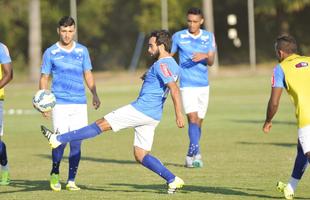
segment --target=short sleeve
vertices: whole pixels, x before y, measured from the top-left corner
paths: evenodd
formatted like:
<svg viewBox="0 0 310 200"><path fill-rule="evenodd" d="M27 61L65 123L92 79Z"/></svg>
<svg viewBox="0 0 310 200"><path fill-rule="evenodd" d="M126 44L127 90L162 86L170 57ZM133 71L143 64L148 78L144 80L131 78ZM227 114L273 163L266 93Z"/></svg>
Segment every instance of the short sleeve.
<svg viewBox="0 0 310 200"><path fill-rule="evenodd" d="M271 81L272 87L279 88L286 88L285 77L284 73L280 65L278 65L280 64L276 65L273 71L273 73Z"/></svg>
<svg viewBox="0 0 310 200"><path fill-rule="evenodd" d="M174 80L173 75L170 69L169 68L169 63L165 62L161 62L163 63L160 63L155 67L156 73L160 78L165 85L170 82L173 82Z"/></svg>
<svg viewBox="0 0 310 200"><path fill-rule="evenodd" d="M171 53L173 54L177 52L178 50L178 46L177 41L178 43L177 38L177 34L175 33L172 37L172 42Z"/></svg>
<svg viewBox="0 0 310 200"><path fill-rule="evenodd" d="M209 50L210 51L214 51L212 52L216 51L217 46L216 45L215 37L213 33L210 33L211 37L210 36L211 40Z"/></svg>
<svg viewBox="0 0 310 200"><path fill-rule="evenodd" d="M83 57L84 55L83 64L83 71L88 71L92 69L91 61L90 58L89 53L87 49L88 48L84 48L83 50L84 54Z"/></svg>
<svg viewBox="0 0 310 200"><path fill-rule="evenodd" d="M0 43L0 63L3 64L11 63L11 60L8 48L4 44Z"/></svg>
<svg viewBox="0 0 310 200"><path fill-rule="evenodd" d="M49 50L46 50L43 55L43 58L41 68L41 73L44 74L49 74L51 73L52 65L51 59L50 52Z"/></svg>

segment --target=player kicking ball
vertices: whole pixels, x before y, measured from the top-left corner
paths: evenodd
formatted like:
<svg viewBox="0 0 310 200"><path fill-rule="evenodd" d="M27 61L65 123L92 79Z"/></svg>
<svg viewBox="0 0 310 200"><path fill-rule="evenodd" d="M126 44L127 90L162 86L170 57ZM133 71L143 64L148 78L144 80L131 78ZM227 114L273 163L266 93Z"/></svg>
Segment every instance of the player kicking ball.
<svg viewBox="0 0 310 200"><path fill-rule="evenodd" d="M180 91L176 83L179 73L179 66L170 55L171 39L170 33L164 30L155 31L150 34L148 45L148 53L156 60L143 77L144 82L137 100L129 104L109 113L94 123L80 129L62 134L54 133L43 126L40 127L43 134L48 140L53 149L62 144L77 140L82 140L94 137L105 131L112 130L116 132L122 129L129 128L134 128L135 132L134 145L134 154L136 161L157 174L167 181L168 189L168 193L171 194L183 187L184 181L180 178L176 176L165 167L162 162L150 154L154 136L154 132L161 119L163 110L163 105L170 90L174 106L176 118L176 123L179 128L184 128L184 121L181 109Z"/></svg>

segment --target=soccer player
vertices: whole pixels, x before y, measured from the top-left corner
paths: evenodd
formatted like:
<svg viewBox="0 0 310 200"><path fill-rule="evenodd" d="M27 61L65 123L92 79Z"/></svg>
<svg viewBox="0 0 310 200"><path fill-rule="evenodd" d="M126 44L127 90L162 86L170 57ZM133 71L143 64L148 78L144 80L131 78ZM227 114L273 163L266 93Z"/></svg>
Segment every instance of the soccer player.
<svg viewBox="0 0 310 200"><path fill-rule="evenodd" d="M307 158L309 161L310 155L310 104L309 106L310 98L310 91L309 87L310 81L310 57L297 55L297 44L295 39L289 35L282 35L277 38L275 42L275 50L279 62L274 69L272 80L272 86L271 95L268 103L266 117L263 127L263 131L267 133L271 130L272 124L272 120L277 111L282 91L285 88L292 99L295 106L298 129L298 145L297 147L298 151L291 179L287 185L279 181L276 188L283 193L286 199L293 199L296 188L299 181L300 180L307 165Z"/></svg>
<svg viewBox="0 0 310 200"><path fill-rule="evenodd" d="M41 70L41 76L39 84L39 89L48 89L49 78L52 78L51 92L56 96L56 104L52 111L53 128L61 133L78 129L88 124L86 97L84 85L84 79L92 95L92 104L96 110L100 105L100 101L97 95L95 82L91 71L92 67L88 51L86 47L73 40L75 33L75 22L73 18L67 16L60 19L57 30L59 37L59 41L54 44L44 52ZM81 190L75 183L75 179L81 155L81 141L78 140L70 142L69 171L66 188L68 191ZM60 162L61 162L66 144L65 143L52 150L52 165L50 181L50 186L53 191L60 191L61 187L59 173ZM44 116L49 116L49 113L43 113Z"/></svg>
<svg viewBox="0 0 310 200"><path fill-rule="evenodd" d="M13 71L11 63L11 59L10 57L8 48L2 43L0 41L0 94L0 144L0 156L1 174L1 178L0 185L7 185L10 183L9 170L7 154L6 146L2 139L3 135L3 108L4 92L4 88L13 78Z"/></svg>
<svg viewBox="0 0 310 200"><path fill-rule="evenodd" d="M173 36L173 40L171 53L172 57L177 51L179 56L179 64L182 69L180 79L180 87L184 111L186 113L189 125L188 126L189 145L185 163L185 167L202 167L203 164L200 149L199 143L201 136L201 126L207 110L209 98L208 66L212 66L214 62L214 58L216 49L216 45L213 33L200 29L200 27L204 22L202 11L198 8L190 8L187 13L187 20L188 28L177 32Z"/></svg>
<svg viewBox="0 0 310 200"><path fill-rule="evenodd" d="M116 110L109 113L102 118L97 120L96 122L78 130L59 135L53 133L42 126L42 132L48 139L53 149L54 148L64 143L94 137L105 131L112 130L115 132L125 128L134 128L135 132L134 143L134 154L136 161L165 179L168 185L168 193L173 193L178 189L182 187L184 183L183 180L177 177L172 173L156 158L149 153L153 143L154 132L161 119L163 110L163 106L167 96L170 91L174 106L176 118L176 123L179 128L183 128L184 124L181 108L181 102L179 89L176 83L179 73L179 67L169 53L171 45L171 38L169 32L162 30L151 32L148 43L148 53L156 60L143 77L144 81L138 98L133 102Z"/></svg>

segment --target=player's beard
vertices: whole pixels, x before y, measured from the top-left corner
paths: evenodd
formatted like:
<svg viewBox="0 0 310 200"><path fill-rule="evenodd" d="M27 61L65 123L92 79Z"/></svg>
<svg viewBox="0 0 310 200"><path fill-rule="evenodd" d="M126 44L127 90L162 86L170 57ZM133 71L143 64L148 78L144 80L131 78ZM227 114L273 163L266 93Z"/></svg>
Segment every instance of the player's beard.
<svg viewBox="0 0 310 200"><path fill-rule="evenodd" d="M154 53L150 54L152 55L150 56L156 60L158 60L160 53L159 54L159 49L157 49Z"/></svg>

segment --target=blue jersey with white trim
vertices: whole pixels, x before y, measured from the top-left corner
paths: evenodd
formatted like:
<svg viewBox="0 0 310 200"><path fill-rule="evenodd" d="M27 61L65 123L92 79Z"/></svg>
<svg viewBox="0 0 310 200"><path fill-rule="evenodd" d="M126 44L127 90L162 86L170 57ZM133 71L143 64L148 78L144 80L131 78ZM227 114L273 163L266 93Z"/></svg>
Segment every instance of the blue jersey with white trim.
<svg viewBox="0 0 310 200"><path fill-rule="evenodd" d="M52 75L52 83L51 90L55 95L57 104L86 104L86 97L84 83L84 72L92 69L92 67L88 51L86 47L74 41L74 45L71 50L67 50L60 47L58 43L55 44L50 47L44 52L42 64L41 69L41 73L44 74Z"/></svg>
<svg viewBox="0 0 310 200"><path fill-rule="evenodd" d="M156 120L160 120L162 116L163 108L164 103L169 93L169 88L165 85L173 81L176 82L179 76L179 66L172 57L166 57L158 60L152 65L146 74L139 96L136 101L132 102L131 104L134 108L148 116Z"/></svg>
<svg viewBox="0 0 310 200"><path fill-rule="evenodd" d="M200 29L200 33L196 36L190 33L187 29L176 32L171 39L173 40L171 53L176 53L178 50L179 58L179 63L181 68L180 85L181 88L186 87L204 87L209 85L208 75L207 60L202 60L198 62L192 62L193 53L199 53L197 52L203 53L214 52L216 49L216 45L214 37L214 34L205 30Z"/></svg>

